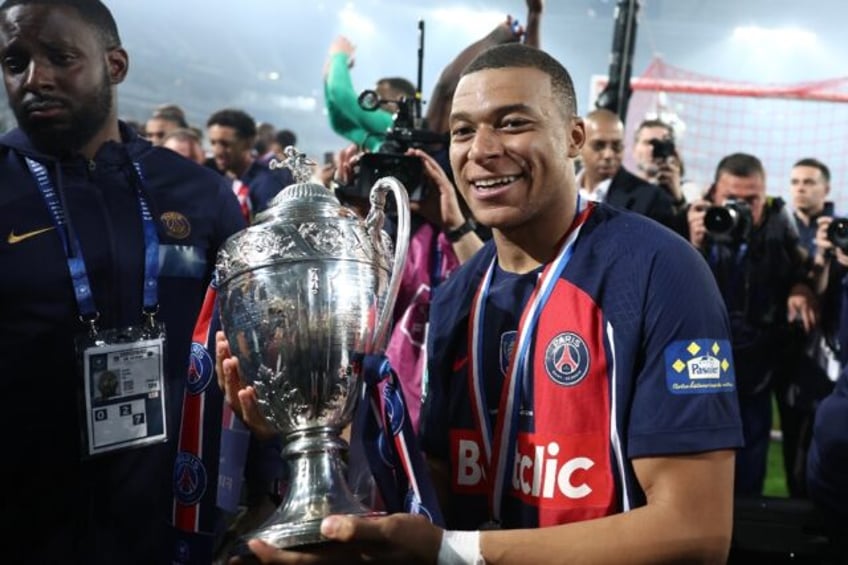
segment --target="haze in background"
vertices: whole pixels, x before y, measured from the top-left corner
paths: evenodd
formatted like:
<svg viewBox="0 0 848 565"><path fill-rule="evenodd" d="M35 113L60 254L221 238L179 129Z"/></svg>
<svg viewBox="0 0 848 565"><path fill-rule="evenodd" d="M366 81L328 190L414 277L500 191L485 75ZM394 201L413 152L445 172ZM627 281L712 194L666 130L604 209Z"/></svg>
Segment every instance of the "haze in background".
<svg viewBox="0 0 848 565"><path fill-rule="evenodd" d="M316 156L345 144L330 128L323 110L322 70L330 40L341 33L358 45L353 80L358 89L370 88L380 76L404 76L416 82L419 18L426 24L422 95L427 99L443 66L467 45L486 34L509 13L523 22L527 11L523 0L456 1L442 0L317 0L243 0L228 2L201 0L106 0L117 20L130 60L129 78L119 89L120 116L144 122L154 106L171 101L184 107L192 124L203 127L210 113L224 107L240 107L259 120L296 131L300 148ZM845 0L827 0L805 3L781 0L643 0L633 73L640 74L658 53L670 64L731 80L768 83L823 79L843 75L848 46L844 41ZM575 79L580 113L588 111L591 75L607 74L616 2L612 0L546 0L542 28L542 46L566 65Z"/></svg>

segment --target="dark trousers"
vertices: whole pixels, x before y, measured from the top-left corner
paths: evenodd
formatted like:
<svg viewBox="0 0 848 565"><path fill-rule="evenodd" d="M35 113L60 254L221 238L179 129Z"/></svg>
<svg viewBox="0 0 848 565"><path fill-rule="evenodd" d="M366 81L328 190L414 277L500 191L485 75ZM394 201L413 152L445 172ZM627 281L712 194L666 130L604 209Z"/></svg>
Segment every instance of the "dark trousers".
<svg viewBox="0 0 848 565"><path fill-rule="evenodd" d="M777 406L779 411L782 440L782 453L787 487L790 497L806 497L806 463L807 455L812 436L812 426L814 421L815 413L812 407L799 405L792 401L791 391L785 389L776 391Z"/></svg>
<svg viewBox="0 0 848 565"><path fill-rule="evenodd" d="M772 418L771 413L771 386L765 386L762 390L749 394L739 395L740 410L743 427L743 433L745 445L737 451L735 462L735 495L740 496L756 496L762 493L765 479Z"/></svg>

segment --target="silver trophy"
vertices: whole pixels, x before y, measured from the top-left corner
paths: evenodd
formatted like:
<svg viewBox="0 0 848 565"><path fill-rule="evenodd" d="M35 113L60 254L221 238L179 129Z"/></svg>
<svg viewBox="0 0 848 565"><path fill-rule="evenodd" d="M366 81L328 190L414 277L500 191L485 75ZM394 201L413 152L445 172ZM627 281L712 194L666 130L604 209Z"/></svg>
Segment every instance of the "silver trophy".
<svg viewBox="0 0 848 565"><path fill-rule="evenodd" d="M370 192L371 211L365 220L343 206L326 187L308 182L311 164L291 147L284 164L293 170L297 182L282 191L261 221L230 237L219 252L217 264L221 321L233 353L239 360L243 378L254 386L263 415L282 434L283 456L290 468L290 485L283 502L265 524L244 538L257 538L281 548L325 541L319 531L322 518L332 514L372 515L373 511L359 502L346 482L341 455L348 445L339 435L350 422L362 389L359 356L384 351L409 243L409 213L407 192L398 180L388 177L377 181ZM383 231L385 199L389 190L395 195L398 212L397 246L393 256L391 239Z"/></svg>

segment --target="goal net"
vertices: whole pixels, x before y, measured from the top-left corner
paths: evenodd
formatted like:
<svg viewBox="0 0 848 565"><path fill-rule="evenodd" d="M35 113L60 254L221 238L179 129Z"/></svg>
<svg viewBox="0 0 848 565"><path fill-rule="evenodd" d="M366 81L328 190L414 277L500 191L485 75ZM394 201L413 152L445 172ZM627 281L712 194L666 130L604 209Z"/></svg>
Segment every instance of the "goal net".
<svg viewBox="0 0 848 565"><path fill-rule="evenodd" d="M825 163L831 170L831 191L829 197L836 205L837 213L848 213L848 77L794 84L770 85L732 82L691 72L654 59L643 75L632 79L633 94L627 111L625 166L633 171L632 147L636 128L643 119L658 118L672 125L685 168L685 178L692 183L690 191L705 190L712 182L716 165L722 157L735 152L751 153L761 159L765 168L768 194L788 199L790 169L800 158L813 157ZM607 77L594 77L592 87L592 102L604 85Z"/></svg>

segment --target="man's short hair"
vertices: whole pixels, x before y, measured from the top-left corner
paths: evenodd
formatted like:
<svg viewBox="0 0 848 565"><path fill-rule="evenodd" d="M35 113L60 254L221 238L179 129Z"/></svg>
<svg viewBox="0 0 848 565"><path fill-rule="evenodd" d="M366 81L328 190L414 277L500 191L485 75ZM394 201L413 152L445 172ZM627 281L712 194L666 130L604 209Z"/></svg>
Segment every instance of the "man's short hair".
<svg viewBox="0 0 848 565"><path fill-rule="evenodd" d="M181 128L187 128L188 124L185 115L185 113L181 107L175 104L163 104L155 108L153 114L151 115L151 119L159 119L174 123Z"/></svg>
<svg viewBox="0 0 848 565"><path fill-rule="evenodd" d="M750 177L755 175L759 175L765 179L765 171L761 161L756 157L752 155L744 153L734 153L723 158L719 163L716 170L715 179L717 181L722 173L726 173L738 177Z"/></svg>
<svg viewBox="0 0 848 565"><path fill-rule="evenodd" d="M216 125L223 127L230 127L234 129L238 137L243 140L250 140L256 137L256 124L254 119L244 111L236 109L223 109L212 114L207 122L207 128Z"/></svg>
<svg viewBox="0 0 848 565"><path fill-rule="evenodd" d="M653 118L655 119L645 119L639 124L635 131L634 140L638 140L640 134L643 129L659 127L666 130L673 141L675 135L673 127L669 124L659 119Z"/></svg>
<svg viewBox="0 0 848 565"><path fill-rule="evenodd" d="M122 46L116 22L108 8L99 0L5 0L0 7L1 13L15 6L36 4L52 6L67 6L75 9L83 21L96 30L103 48L107 50Z"/></svg>
<svg viewBox="0 0 848 565"><path fill-rule="evenodd" d="M175 139L179 141L188 142L195 142L198 144L202 144L202 139L194 129L184 127L186 128L178 128L166 134L163 139L163 143L171 139Z"/></svg>
<svg viewBox="0 0 848 565"><path fill-rule="evenodd" d="M275 136L275 142L281 146L284 149L289 146L295 146L297 142L297 138L295 133L290 130L285 129L277 132Z"/></svg>
<svg viewBox="0 0 848 565"><path fill-rule="evenodd" d="M460 75L462 77L478 71L489 69L518 68L535 68L547 74L550 78L553 92L562 99L564 114L568 116L577 114L577 105L572 78L564 66L547 53L539 49L518 43L509 43L492 47L481 53L464 68Z"/></svg>
<svg viewBox="0 0 848 565"><path fill-rule="evenodd" d="M810 157L801 159L794 164L792 168L799 167L810 167L817 168L821 173L826 183L830 184L830 170L824 163L817 159Z"/></svg>
<svg viewBox="0 0 848 565"><path fill-rule="evenodd" d="M416 88L409 80L399 77L387 77L379 80L377 84L384 84L408 98L415 98L416 92Z"/></svg>

